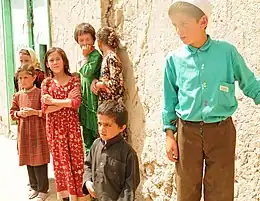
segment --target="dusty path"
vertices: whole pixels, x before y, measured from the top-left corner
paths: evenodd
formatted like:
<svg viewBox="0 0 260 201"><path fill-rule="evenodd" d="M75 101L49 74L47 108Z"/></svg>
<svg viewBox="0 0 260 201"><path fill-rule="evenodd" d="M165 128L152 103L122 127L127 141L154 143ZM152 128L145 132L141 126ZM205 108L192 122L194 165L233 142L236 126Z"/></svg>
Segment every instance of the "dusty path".
<svg viewBox="0 0 260 201"><path fill-rule="evenodd" d="M0 192L0 201L28 201L27 195L28 193L28 189L26 185L28 181L27 170L25 166L21 167L18 166L18 159L16 145L16 140L9 140L5 135L0 135ZM53 171L51 165L49 165L49 171L50 189L49 196L46 201L56 201L56 196Z"/></svg>

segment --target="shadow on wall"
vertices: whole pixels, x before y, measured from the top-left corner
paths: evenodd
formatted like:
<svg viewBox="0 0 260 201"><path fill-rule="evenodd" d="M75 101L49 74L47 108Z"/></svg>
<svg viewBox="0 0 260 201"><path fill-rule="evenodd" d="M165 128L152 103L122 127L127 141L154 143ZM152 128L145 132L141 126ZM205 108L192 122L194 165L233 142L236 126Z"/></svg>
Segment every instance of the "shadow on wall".
<svg viewBox="0 0 260 201"><path fill-rule="evenodd" d="M143 107L140 101L138 94L138 88L136 85L136 79L134 75L133 65L132 64L131 60L130 60L127 52L126 49L121 49L117 52L121 60L123 67L124 78L125 88L126 89L125 94L125 102L129 115L128 127L129 135L129 142L133 147L137 153L138 154L140 170L141 178L141 182L138 189L136 193L136 200L140 201L144 200L144 199L141 192L141 188L143 185L143 176L142 178L143 173L140 157L142 152L145 136L145 117Z"/></svg>
<svg viewBox="0 0 260 201"><path fill-rule="evenodd" d="M144 110L138 95L138 88L136 85L136 78L134 74L133 64L129 57L128 53L126 48L121 46L122 48L118 49L117 53L122 63L123 68L125 91L125 104L129 114L128 129L129 134L128 139L129 143L133 146L138 155L141 178L141 182L137 190L136 195L136 201L145 201L141 191L144 181L142 164L141 163L141 154L143 150L144 143L145 137L145 115ZM123 10L123 4L117 4L112 0L107 1L101 0L101 22L102 26L109 26L114 28L119 34L119 35L123 34L124 19Z"/></svg>

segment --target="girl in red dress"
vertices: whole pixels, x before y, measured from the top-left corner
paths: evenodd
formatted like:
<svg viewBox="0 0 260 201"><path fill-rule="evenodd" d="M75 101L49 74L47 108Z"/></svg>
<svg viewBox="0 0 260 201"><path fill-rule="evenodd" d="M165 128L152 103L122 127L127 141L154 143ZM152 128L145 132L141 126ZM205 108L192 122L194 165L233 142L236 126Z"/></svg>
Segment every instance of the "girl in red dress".
<svg viewBox="0 0 260 201"><path fill-rule="evenodd" d="M76 201L83 199L82 186L84 167L84 158L83 145L78 114L78 109L81 103L80 81L78 77L73 77L69 71L69 63L65 52L60 48L53 47L46 53L44 62L46 66L45 71L48 77L43 81L41 89L42 91L42 111L47 114L46 121L47 119L47 136L50 149L53 157L54 171L56 182L56 187L58 195L58 199Z"/></svg>
<svg viewBox="0 0 260 201"><path fill-rule="evenodd" d="M46 134L46 130L45 117L42 113L41 108L41 90L34 86L34 82L36 78L36 74L34 66L29 64L27 64L20 67L17 72L17 77L22 88L20 91L14 94L10 111L11 118L14 120L18 120L18 128L17 145L19 157L19 166L27 165L29 180L30 190L28 199L32 199L36 197L36 201L42 201L46 199L49 186L47 171L47 165L50 161L50 157Z"/></svg>

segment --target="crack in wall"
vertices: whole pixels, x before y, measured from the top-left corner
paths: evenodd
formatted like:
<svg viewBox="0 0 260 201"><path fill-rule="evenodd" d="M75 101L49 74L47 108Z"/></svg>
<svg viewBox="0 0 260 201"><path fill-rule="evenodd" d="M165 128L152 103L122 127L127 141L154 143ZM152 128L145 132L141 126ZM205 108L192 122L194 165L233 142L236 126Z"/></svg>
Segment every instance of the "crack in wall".
<svg viewBox="0 0 260 201"><path fill-rule="evenodd" d="M140 47L141 51L140 55L138 56L138 60L133 64L133 68L136 70L137 70L137 66L139 66L139 65L144 58L148 55L148 44L149 32L151 23L152 15L152 9L153 1L151 0L150 3L149 11L148 13L148 17L145 29L144 30L144 37L143 39ZM145 96L143 101L143 105L146 110L146 116L149 112L149 105L147 101L148 96ZM146 88L146 72L145 68L143 68L142 73L143 74L142 79L143 87L144 91ZM144 94L145 94L145 91L144 92L143 90Z"/></svg>
<svg viewBox="0 0 260 201"><path fill-rule="evenodd" d="M105 0L101 0L100 2L101 6L101 24L102 26L106 26L115 27L110 23L110 19L113 18L113 0L108 0L110 1Z"/></svg>

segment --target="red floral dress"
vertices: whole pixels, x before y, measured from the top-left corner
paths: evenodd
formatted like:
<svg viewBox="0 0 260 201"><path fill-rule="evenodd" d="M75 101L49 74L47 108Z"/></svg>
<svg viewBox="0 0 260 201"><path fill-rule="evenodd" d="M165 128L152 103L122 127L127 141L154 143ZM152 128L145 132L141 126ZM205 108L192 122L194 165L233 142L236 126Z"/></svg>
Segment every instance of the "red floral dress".
<svg viewBox="0 0 260 201"><path fill-rule="evenodd" d="M72 108L63 108L55 112L47 114L46 121L48 143L53 157L55 180L56 178L56 185L58 196L58 198L64 198L69 196L74 200L78 200L79 197L83 198L82 187L84 168L84 159L83 144L81 134L79 118L77 109L79 108L81 101L81 95L72 100ZM55 99L64 99L68 98L69 92L74 89L78 89L80 94L80 82L79 78L73 77L66 84L62 86L58 84L51 78L47 78L43 81L42 86L42 96L46 94L50 95ZM48 106L42 103L44 112Z"/></svg>

